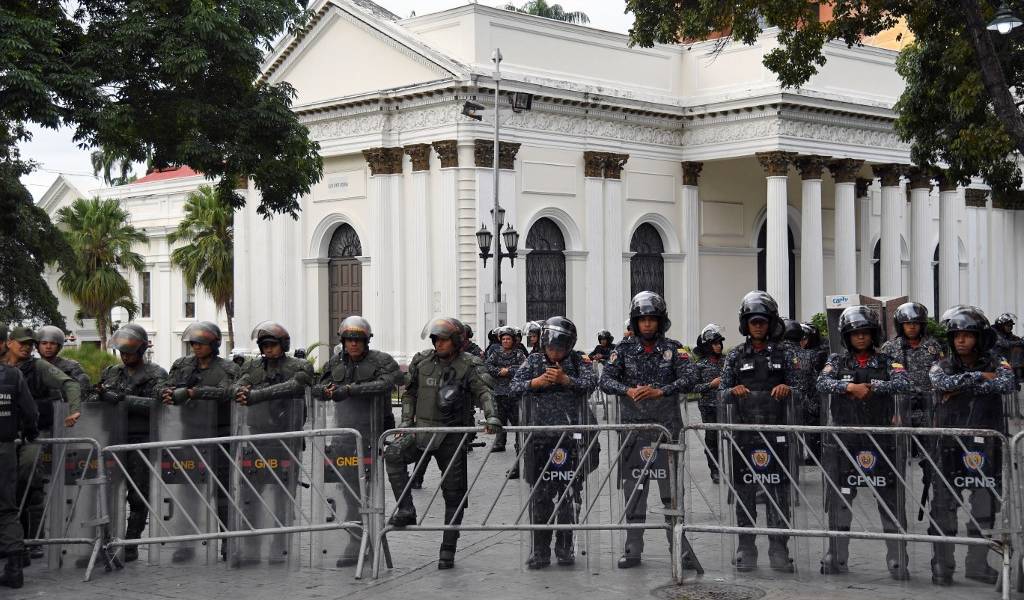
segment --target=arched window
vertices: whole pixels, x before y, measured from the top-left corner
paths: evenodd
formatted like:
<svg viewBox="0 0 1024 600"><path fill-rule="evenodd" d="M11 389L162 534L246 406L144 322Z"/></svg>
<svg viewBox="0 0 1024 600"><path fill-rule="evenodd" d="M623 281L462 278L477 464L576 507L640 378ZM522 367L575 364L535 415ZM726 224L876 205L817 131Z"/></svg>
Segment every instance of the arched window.
<svg viewBox="0 0 1024 600"><path fill-rule="evenodd" d="M790 304L789 314L782 317L795 318L796 293L796 270L794 238L792 232L787 225L788 269L789 290ZM766 290L767 285L766 262L766 247L767 223L763 223L759 233L757 245L759 250L757 258L758 278L758 289Z"/></svg>
<svg viewBox="0 0 1024 600"><path fill-rule="evenodd" d="M333 233L328 250L329 264L328 271L329 277L328 300L330 335L334 336L342 320L349 316L362 314L362 266L356 258L362 255L361 243L355 230L349 224L341 224Z"/></svg>
<svg viewBox="0 0 1024 600"><path fill-rule="evenodd" d="M652 291L664 296L664 245L660 234L656 228L647 222L639 226L633 235L630 244L630 251L634 253L630 260L631 296L641 291Z"/></svg>
<svg viewBox="0 0 1024 600"><path fill-rule="evenodd" d="M541 218L531 227L527 236L526 246L530 251L526 259L526 311L528 320L545 320L551 316L566 316L566 281L565 242L563 234L555 222L547 218Z"/></svg>

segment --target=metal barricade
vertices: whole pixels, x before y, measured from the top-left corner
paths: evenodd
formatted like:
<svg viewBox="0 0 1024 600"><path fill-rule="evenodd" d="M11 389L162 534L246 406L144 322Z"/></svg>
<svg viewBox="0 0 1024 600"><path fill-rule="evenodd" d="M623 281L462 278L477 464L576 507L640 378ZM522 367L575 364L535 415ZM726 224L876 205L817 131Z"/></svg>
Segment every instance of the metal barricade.
<svg viewBox="0 0 1024 600"><path fill-rule="evenodd" d="M416 523L400 528L387 523L411 495L411 483L394 490L395 503L386 502L388 481L383 468L374 470L375 505L371 508L379 527L373 564L374 578L379 575L385 536L409 532L584 532L584 541L576 540L571 543L586 543L585 534L596 531L663 530L668 535L679 512L675 463L670 452L674 447L670 431L657 424L594 424L565 426L517 426L504 428L511 435L518 434L524 439L519 453L497 473L488 471L491 455L485 452L477 465L467 471L467 485L456 508L439 519L435 508L446 477L457 477L451 460L441 476L441 481L424 507L418 507ZM419 427L393 429L382 433L378 446L383 451L403 436L421 436L420 448L411 464L415 470L426 462L446 436L456 436L447 444L456 444L455 453L464 452L472 437L482 431L473 427ZM640 491L647 492L644 483L663 477L669 480L670 504L660 511L665 521L630 522L627 508L638 503ZM614 512L602 504L603 494L618 495L616 481L632 453L641 457L634 477L639 482ZM601 461L600 440L616 438L609 460ZM505 466L522 465L524 480L514 482ZM531 463L524 455L539 444L544 446ZM672 552L673 571L680 569L681 552ZM496 490L482 490L479 483L501 481ZM543 516L545 522L531 522L530 509ZM592 553L584 552L589 561Z"/></svg>
<svg viewBox="0 0 1024 600"><path fill-rule="evenodd" d="M313 430L112 445L102 449L130 489L140 489L126 468L128 456L134 454L145 460L152 488L150 497L145 500L150 519L150 536L131 540L115 537L104 545L111 550L131 544L182 546L268 537L273 541L284 540L283 548L302 547L313 549L313 544L290 543L291 536L337 530L357 531L364 551L373 539L359 521L346 520L338 508L338 489L324 489L325 472L361 507L368 506L368 475L358 476L356 488L346 483L352 479L342 475L342 465L324 449L344 438L353 438L354 464L361 465L365 460L361 436L356 429L326 428ZM208 490L220 490L228 500L233 517L226 522L217 514L215 494ZM229 466L226 482L213 463L223 459ZM204 475L166 478L167 470ZM172 527L164 518L165 513L180 515ZM355 575L360 578L364 564L361 552ZM228 556L231 566L240 567L249 564ZM161 505L154 505L152 498L160 499ZM196 517L195 510L202 511L202 518ZM297 481L290 481L282 469ZM268 563L287 562L272 559Z"/></svg>
<svg viewBox="0 0 1024 600"><path fill-rule="evenodd" d="M710 423L687 425L680 434L678 497L688 494L689 500L673 532L677 543L685 533L694 535L694 548L710 549L711 545L700 533L722 536L723 561L733 537L759 535L823 540L822 562L816 567L797 557L796 576L807 570L829 573L846 572L826 567L825 560L854 539L886 542L891 554L911 543L933 544L936 552L952 552L953 544L990 549L1002 555L999 587L1003 598L1008 598L1011 572L1011 535L1019 544L1021 515L1016 496L1024 489L1019 472L1015 475L1010 460L1001 459L1024 441L1019 434L1012 443L998 431L979 429L827 426ZM706 431L719 431L721 483L709 492L705 484ZM777 506L764 465L776 464L780 481L789 481L793 507L789 513ZM776 453L774 440L784 437L820 476L796 475L799 466ZM729 460L738 461L746 474L763 472L766 476L746 478L757 489L756 500L741 492L730 474ZM839 468L823 464L826 459L809 444L816 434L834 447ZM766 511L773 507L784 516L767 528L756 521L756 505L763 497ZM762 449L743 454L737 439L760 439ZM909 459L914 452L888 452L895 437L917 454L917 464ZM932 492L916 493L915 482L927 472ZM980 512L976 503L988 497L998 514ZM748 514L747 527L732 524L732 512ZM954 533L963 514L968 524L968 535ZM892 502L892 489L901 489L900 502ZM833 514L846 510L848 519L838 521ZM938 505L927 506L928 499L941 499ZM971 491L970 501L964 500L964 491Z"/></svg>

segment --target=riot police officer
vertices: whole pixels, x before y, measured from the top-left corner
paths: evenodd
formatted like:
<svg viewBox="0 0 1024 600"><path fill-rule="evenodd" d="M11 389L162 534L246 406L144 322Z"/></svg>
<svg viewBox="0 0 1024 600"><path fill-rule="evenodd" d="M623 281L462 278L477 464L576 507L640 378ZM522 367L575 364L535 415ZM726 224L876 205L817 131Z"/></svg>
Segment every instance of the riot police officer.
<svg viewBox="0 0 1024 600"><path fill-rule="evenodd" d="M39 415L38 429L43 437L52 437L53 431L55 410L54 403L65 401L68 405L68 414L64 419L64 427L73 427L81 415L81 384L44 359L32 357L32 352L37 341L36 333L29 327L20 326L12 329L6 343L6 350L0 351L3 360L9 366L17 367L23 374L35 401ZM18 481L19 499L24 497L25 509L22 514L22 522L26 539L36 538L41 531L46 503L44 489L49 474L45 470L41 455L42 445L38 443L23 444L19 450L19 474ZM42 546L33 546L27 550L25 566L29 565L31 559L43 557Z"/></svg>
<svg viewBox="0 0 1024 600"><path fill-rule="evenodd" d="M821 335L817 327L810 323L801 323L802 335L797 352L801 369L806 369L809 375L807 379L806 388L800 390L801 395L802 423L806 425L816 425L821 423L819 395L817 391L817 380L827 361L829 354L822 341ZM805 459L805 465L816 465L815 456L820 462L821 450L821 434L806 434L802 437L807 448L799 448L809 452Z"/></svg>
<svg viewBox="0 0 1024 600"><path fill-rule="evenodd" d="M732 411L734 420L740 423L786 424L792 417L790 406L792 389L799 381L793 364L798 360L791 351L779 343L784 331L784 324L779 315L776 301L765 291L751 291L743 297L739 311L739 331L746 339L743 344L732 349L726 357L722 374L723 406ZM746 468L734 469L733 477L737 492L735 515L740 527L754 527L757 517L756 498L763 485L772 498L766 505L766 521L770 528L784 528L791 513L788 484L781 473L772 473L779 478L756 482ZM762 437L757 433L737 432L733 437L740 450L734 449L734 464L745 465L749 460L766 469L773 467L770 463L772 455L787 456L788 450L784 444L771 443L773 452L764 452ZM788 535L769 535L769 556L771 569L791 573L794 569L788 546ZM758 554L754 534L740 534L734 563L738 571L748 571L756 568Z"/></svg>
<svg viewBox="0 0 1024 600"><path fill-rule="evenodd" d="M150 442L150 415L152 406L167 376L166 370L155 364L145 362L144 357L149 347L148 333L139 325L130 323L119 328L110 339L109 346L119 352L121 364L107 367L102 373L96 391L101 401L124 406L124 430L126 444ZM129 507L125 539L138 539L146 527L147 517L146 497L150 494L150 473L146 459L137 452L129 452L124 468L134 484L127 484L127 499ZM124 561L130 562L138 559L138 550L136 545L127 545L124 551Z"/></svg>
<svg viewBox="0 0 1024 600"><path fill-rule="evenodd" d="M241 409L238 421L244 421L244 429L252 434L285 432L301 430L305 421L305 391L314 381L313 368L309 361L286 355L290 348L290 334L282 325L273 321L264 321L255 326L250 336L259 349L261 357L243 363L230 394ZM298 471L291 461L279 461L281 471L277 478L286 483L287 492L278 485L266 484L269 491L257 491L275 507L279 521L288 525L292 511L289 497L296 497ZM260 539L253 537L244 538L242 546L231 558L233 565L244 566L260 562ZM287 536L275 533L270 540L268 562L272 564L286 561L287 549ZM243 511L247 505L257 512L247 519L252 523L263 520L263 512L257 508L253 490L246 486L240 486ZM280 444L255 442L251 445L264 456L283 451ZM298 456L301 452L301 442L288 441L291 454Z"/></svg>
<svg viewBox="0 0 1024 600"><path fill-rule="evenodd" d="M598 344L589 355L590 359L598 362L602 362L607 360L614 348L614 336L607 330L602 330L597 333Z"/></svg>
<svg viewBox="0 0 1024 600"><path fill-rule="evenodd" d="M842 426L902 426L906 404L901 395L912 387L904 366L893 357L876 351L883 335L877 314L868 306L852 306L843 311L839 320L839 330L846 353L831 355L818 380L817 391L828 395L827 424ZM827 436L825 467L835 486L826 486L826 506L830 530L849 531L852 520L851 506L860 487L871 487L881 500L878 506L883 531L889 534L907 530L903 483L906 450L895 436L880 436L873 441L870 436L842 434L838 437L846 449L839 449L832 436ZM849 538L830 538L828 550L821 561L821 573L847 573ZM905 542L886 540L886 564L892 579L909 580L908 561ZM856 460L856 466L848 459L847 453ZM842 497L834 490L836 486L842 491Z"/></svg>
<svg viewBox="0 0 1024 600"><path fill-rule="evenodd" d="M499 332L505 327L496 327L488 332L488 344L484 351L484 357L485 363L492 353L501 349L501 345L499 337Z"/></svg>
<svg viewBox="0 0 1024 600"><path fill-rule="evenodd" d="M577 340L576 328L572 320L557 315L545 321L541 334L542 352L531 354L516 372L509 389L511 393L521 393L528 425L567 426L596 423L586 400L597 386L597 378L593 369L574 348ZM533 435L524 456L525 479L534 489L530 498L530 517L533 524L571 524L576 522L576 513L581 502L580 490L587 475L597 467L598 455L592 434L576 436L565 432L538 432ZM550 565L552 530L534 530L532 534L532 551L527 563L528 569L541 569ZM575 564L572 530L558 530L555 536L555 556L560 567Z"/></svg>
<svg viewBox="0 0 1024 600"><path fill-rule="evenodd" d="M407 376L408 382L403 398L401 427L473 426L474 404L483 409L486 421L485 430L489 434L501 427L493 408L492 384L479 358L460 351L463 345L462 328L453 318L437 318L427 324L422 335L430 337L433 348L417 353L410 363ZM387 473L399 507L388 523L397 528L416 523L415 506L408 491L409 477L406 466L420 460L424 453L433 457L440 471L448 475L440 482L445 505L445 524L461 525L463 510L467 503L461 502L467 491L466 438L460 434L419 433L401 436L384 451ZM453 569L459 531L448 530L443 533L438 562L438 569Z"/></svg>
<svg viewBox="0 0 1024 600"><path fill-rule="evenodd" d="M176 360L172 365L167 378L159 393L163 406L178 407L176 411L186 411L208 415L213 418L188 418L184 415L171 413L184 426L178 435L190 437L231 436L231 387L238 375L238 365L219 356L222 336L219 326L210 321L201 321L188 325L182 335L182 342L188 344L192 353ZM220 452L210 456L218 480L225 488L229 483L229 467ZM221 486L213 486L217 499L217 517L224 523L228 523L228 500ZM179 562L191 559L194 554L192 547L181 547L176 550L171 560Z"/></svg>
<svg viewBox="0 0 1024 600"><path fill-rule="evenodd" d="M692 391L700 395L698 406L703 423L718 423L718 410L717 401L719 394L723 364L723 351L725 339L722 328L718 324L710 323L703 328L694 347L695 351L702 358L695 364L696 380ZM713 484L720 484L719 431L705 430L706 457Z"/></svg>
<svg viewBox="0 0 1024 600"><path fill-rule="evenodd" d="M975 307L960 307L947 315L948 355L932 366L929 374L935 394L934 423L936 427L986 429L1006 433L1005 414L1001 396L1014 392L1014 379L1008 362L994 353L995 336L983 312ZM1000 506L996 496L1001 488L1001 448L994 438L951 437L943 436L936 443L934 461L940 469L944 482L932 486L930 534L956 536L958 527L958 508L964 491L970 491L970 517L967 528L968 537L982 537L982 530L993 528ZM964 577L990 584L997 580L999 573L988 565L988 546L970 545L967 550ZM953 544L933 543L932 582L938 585L951 585L955 564Z"/></svg>
<svg viewBox="0 0 1024 600"><path fill-rule="evenodd" d="M463 330L463 344L462 351L482 359L484 354L482 349L472 340L474 333L471 326L461 321L456 320Z"/></svg>
<svg viewBox="0 0 1024 600"><path fill-rule="evenodd" d="M1014 334L1013 329L1017 319L1014 314L1007 312L1001 314L994 320L993 327L997 336L994 351L1009 362L1019 384L1024 375L1024 339Z"/></svg>
<svg viewBox="0 0 1024 600"><path fill-rule="evenodd" d="M518 368L523 364L527 357L520 349L516 347L514 334L511 327L501 327L498 335L501 346L499 350L490 354L485 362L488 373L495 382L493 391L497 416L502 425L508 424L516 427L519 423L519 395L510 391L510 384L513 379ZM506 431L498 431L491 449L492 452L504 452L506 443ZM518 455L520 447L517 437L515 448Z"/></svg>
<svg viewBox="0 0 1024 600"><path fill-rule="evenodd" d="M6 557L6 563L0 577L0 587L21 588L24 582L23 573L24 559L23 528L19 520L17 439L21 437L26 443L32 443L37 438L39 417L35 402L24 377L19 369L0 362L0 557ZM0 344L6 343L8 336L8 328L0 325Z"/></svg>
<svg viewBox="0 0 1024 600"><path fill-rule="evenodd" d="M664 299L654 292L642 291L632 298L630 308L630 327L636 335L619 343L609 357L602 374L600 384L605 393L618 395L622 422L638 424L661 424L675 437L684 425L680 408L681 394L688 392L696 380L688 355L679 342L665 336L671 325ZM623 492L627 502L627 523L642 523L646 521L648 486L644 484L651 479L657 480L662 504L671 509L672 490L668 475L667 453L654 449L653 444L658 441L657 434L624 434L620 437L626 459L620 474ZM644 545L642 529L627 529L624 552L617 564L619 568L632 568L640 563ZM691 567L695 564L691 553L686 552L683 565Z"/></svg>
<svg viewBox="0 0 1024 600"><path fill-rule="evenodd" d="M531 321L525 324L523 331L526 337L526 343L527 353L530 354L535 353L540 351L540 338L541 326L539 321Z"/></svg>
<svg viewBox="0 0 1024 600"><path fill-rule="evenodd" d="M65 345L66 339L64 331L55 326L49 325L40 328L37 333L37 350L41 358L45 360L79 383L82 394L88 393L92 386L88 376L79 362L59 355Z"/></svg>
<svg viewBox="0 0 1024 600"><path fill-rule="evenodd" d="M313 399L334 402L334 426L340 428L353 428L361 432L364 457L376 457L371 448L377 448L378 436L384 431L395 427L395 420L391 408L391 392L404 380L398 364L391 355L368 347L373 334L370 323L362 316L349 316L340 323L338 333L343 345L343 351L332 356L324 368L318 384L313 387ZM345 548L335 565L342 567L358 564L360 540L348 534ZM332 441L332 451L337 456L357 456L354 439L347 437ZM347 521L361 521L360 505L347 497L340 517ZM359 489L358 478L361 473L358 469L344 468L341 472L351 490Z"/></svg>
<svg viewBox="0 0 1024 600"><path fill-rule="evenodd" d="M934 364L944 356L942 344L933 337L927 334L928 310L924 305L914 302L908 302L899 306L893 316L894 323L897 337L884 343L880 351L903 364L913 388L908 392L912 426L926 426L932 391L929 371Z"/></svg>

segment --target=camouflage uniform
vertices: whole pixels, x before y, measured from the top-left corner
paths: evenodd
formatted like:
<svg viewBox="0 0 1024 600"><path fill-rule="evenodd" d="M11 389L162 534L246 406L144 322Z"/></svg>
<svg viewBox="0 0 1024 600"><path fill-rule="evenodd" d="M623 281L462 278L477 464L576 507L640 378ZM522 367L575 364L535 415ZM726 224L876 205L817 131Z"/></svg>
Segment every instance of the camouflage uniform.
<svg viewBox="0 0 1024 600"><path fill-rule="evenodd" d="M142 363L133 372L122 364L109 366L103 370L100 379L100 400L116 404L123 403L125 417L124 428L126 444L150 442L150 411L158 393L167 377L166 371L154 363ZM145 458L135 451L128 454L125 467L128 475L135 482L135 486L128 485L127 496L130 511L127 520L126 538L133 539L140 537L147 520L146 498L149 494L150 472ZM136 486L141 494L135 491Z"/></svg>
<svg viewBox="0 0 1024 600"><path fill-rule="evenodd" d="M605 365L600 383L603 392L617 395L621 422L636 424L659 424L665 427L674 441L683 425L680 408L681 394L688 392L697 381L697 374L688 354L678 341L662 336L648 350L637 336L618 343ZM651 478L658 481L662 505L671 509L672 494L668 477L659 477L667 471L668 460L665 452L655 452L650 462L643 456L645 448L649 448L660 436L655 432L643 432L631 434L620 434L623 460L619 475L626 501L632 503L632 510L627 512L627 523L642 523L646 521L648 486L643 485ZM628 529L626 535L625 555L639 556L644 549L643 529ZM663 397L636 402L627 395L627 390L640 385L648 385L662 389Z"/></svg>
<svg viewBox="0 0 1024 600"><path fill-rule="evenodd" d="M993 529L1000 506L996 496L1001 488L1001 448L994 438L980 438L964 437L936 440L934 461L943 472L943 478L954 488L952 493L946 484L938 480L932 487L931 516L934 523L928 533L956 536L958 527L958 510L963 492L970 491L971 520L967 524L967 537L983 537L978 525L984 530ZM939 427L957 427L991 429L1006 434L1002 396L1013 393L1015 386L1014 376L1008 362L994 353L985 353L973 367L967 367L955 356L944 358L931 367L929 374L936 396L935 425ZM968 576L986 574L995 576L987 562L988 546L968 546L964 569ZM954 569L953 544L934 543L933 574L944 566L950 574ZM983 372L995 372L997 377L989 381L983 378ZM968 449L965 454L960 442Z"/></svg>
<svg viewBox="0 0 1024 600"><path fill-rule="evenodd" d="M485 363L488 374L492 377L495 383L493 390L496 414L502 424L519 425L519 395L510 392L510 384L518 369L527 358L526 354L517 348L507 351L500 348L487 356ZM493 446L496 449L506 447L507 433L503 430L497 433ZM500 375L502 368L507 368L509 372L504 376ZM517 454L519 450L519 444L517 440L516 445Z"/></svg>
<svg viewBox="0 0 1024 600"><path fill-rule="evenodd" d="M743 423L760 409L761 417L768 422L780 423L787 420L788 415L783 402L793 402L792 396L784 401L769 400L768 414L764 414L765 406L756 406L752 396L736 397L728 392L741 383L754 393L766 395L777 385L784 384L796 391L800 381L795 368L799 360L792 351L781 343L768 342L757 350L749 339L743 344L732 349L726 357L720 386L724 393L723 400L734 405L734 420ZM761 484L742 481L740 476L745 469L739 467L734 470L733 477L737 492L736 513L737 524L741 527L755 527L757 518L757 493L762 489ZM767 483L763 486L773 498L766 501L766 520L769 528L785 528L791 513L788 482L783 481L777 484ZM769 556L788 556L788 536L769 535ZM739 534L738 554L756 556L755 534ZM745 452L761 441L760 435L737 434L731 443L739 446ZM739 453L734 445L734 465L745 465L750 458Z"/></svg>
<svg viewBox="0 0 1024 600"><path fill-rule="evenodd" d="M531 445L524 454L524 477L529 484L537 488L530 499L530 517L533 524L544 524L552 520L556 501L561 499L554 522L562 524L576 523L576 510L580 503L580 489L587 474L597 467L600 449L592 434L577 438L569 433L551 433L534 433L531 437ZM525 425L553 425L566 426L595 423L596 419L590 411L587 399L597 386L597 378L593 368L575 352L570 352L560 365L571 382L569 386L553 385L538 389L530 389L530 382L553 366L545 353L530 354L516 372L508 389L511 394L522 394ZM534 555L541 558L550 557L551 530L537 530L532 534ZM562 530L556 533L555 554L563 559L572 555L573 541L572 531ZM576 477L571 477L583 459L588 463ZM573 490L566 494L566 489L570 484ZM584 456L589 446L592 452Z"/></svg>
<svg viewBox="0 0 1024 600"><path fill-rule="evenodd" d="M891 534L906 530L906 511L903 484L899 481L905 478L905 449L896 436L878 436L873 440L866 436L842 434L837 437L846 450L840 449L833 436L826 436L824 466L828 475L843 492L843 498L829 485L826 495L826 508L830 530L849 531L852 520L851 507L860 487L872 487L880 499L878 510L883 531ZM817 382L817 390L823 395L828 395L831 424L839 426L901 426L906 404L900 396L912 387L904 366L888 354L872 352L863 365L849 352L831 354ZM847 572L849 538L830 538L828 552L822 562L822 573ZM905 541L887 540L887 568L895 579L906 580L908 560ZM847 386L852 383L871 384L871 395L863 400L857 400L847 395ZM854 457L874 483L864 481L858 469L850 463L847 453ZM879 447L885 456L877 455ZM889 463L899 471L893 472ZM869 462L873 467L862 467ZM897 521L889 517L890 511Z"/></svg>
<svg viewBox="0 0 1024 600"><path fill-rule="evenodd" d="M1024 339L1012 333L1006 333L999 327L992 327L996 334L996 341L993 350L997 355L1007 360L1016 378L1016 383L1018 388L1024 375Z"/></svg>
<svg viewBox="0 0 1024 600"><path fill-rule="evenodd" d="M724 363L723 356L708 356L703 358L694 365L697 383L693 386L692 392L700 394L698 405L703 423L718 423L718 404L717 400L720 387L711 388L710 382L721 376ZM705 430L706 456L710 472L713 478L717 478L720 472L719 437L719 431Z"/></svg>
<svg viewBox="0 0 1024 600"><path fill-rule="evenodd" d="M59 356L57 356L48 362L79 383L83 396L89 393L92 387L91 381L79 362Z"/></svg>
<svg viewBox="0 0 1024 600"><path fill-rule="evenodd" d="M932 390L929 372L932 366L944 356L944 346L932 336L923 335L916 348L912 347L908 339L902 336L886 341L882 346L880 352L888 355L903 364L912 386L908 389L911 425L917 427L927 426L928 415Z"/></svg>
<svg viewBox="0 0 1024 600"><path fill-rule="evenodd" d="M614 345L597 345L594 349L589 355L590 359L603 361L608 359L611 353L614 349Z"/></svg>

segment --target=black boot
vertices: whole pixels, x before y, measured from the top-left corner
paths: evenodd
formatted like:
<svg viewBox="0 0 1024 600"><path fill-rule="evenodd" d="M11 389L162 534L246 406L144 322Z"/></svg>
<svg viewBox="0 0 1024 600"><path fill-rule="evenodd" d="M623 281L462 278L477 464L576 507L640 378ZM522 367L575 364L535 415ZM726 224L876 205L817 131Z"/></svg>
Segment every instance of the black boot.
<svg viewBox="0 0 1024 600"><path fill-rule="evenodd" d="M417 520L415 508L411 495L407 492L403 497L402 494L406 489L406 485L409 481L408 473L403 470L396 473L389 473L389 477L392 490L398 502L398 508L394 515L389 519L388 524L394 527L404 527L415 524Z"/></svg>
<svg viewBox="0 0 1024 600"><path fill-rule="evenodd" d="M125 536L126 539L139 539L145 526L145 518L141 519L141 525L139 520L132 515L129 518ZM124 563L137 561L139 557L137 545L126 545L124 548Z"/></svg>
<svg viewBox="0 0 1024 600"><path fill-rule="evenodd" d="M7 562L2 574L0 574L0 586L3 586L17 589L24 586L22 555L19 551L8 556Z"/></svg>
<svg viewBox="0 0 1024 600"><path fill-rule="evenodd" d="M555 534L556 541L555 546L555 553L558 566L571 566L575 564L575 557L573 543L573 536L571 531L557 531Z"/></svg>
<svg viewBox="0 0 1024 600"><path fill-rule="evenodd" d="M439 557L437 567L440 570L446 570L454 568L454 558L456 550L455 546L446 545L442 544L439 553Z"/></svg>

